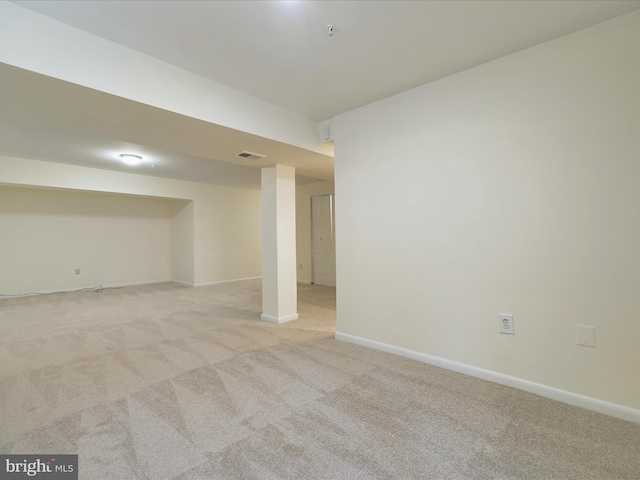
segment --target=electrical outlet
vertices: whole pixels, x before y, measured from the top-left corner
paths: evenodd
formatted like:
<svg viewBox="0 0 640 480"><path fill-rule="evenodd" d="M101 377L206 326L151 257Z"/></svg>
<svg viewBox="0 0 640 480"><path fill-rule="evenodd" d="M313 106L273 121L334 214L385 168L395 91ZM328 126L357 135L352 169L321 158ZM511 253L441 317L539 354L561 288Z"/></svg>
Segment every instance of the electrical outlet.
<svg viewBox="0 0 640 480"><path fill-rule="evenodd" d="M591 326L577 324L575 328L576 334L576 344L579 345L589 347L595 347L595 327Z"/></svg>
<svg viewBox="0 0 640 480"><path fill-rule="evenodd" d="M80 268L76 268L75 270L75 274L80 274Z"/></svg>
<svg viewBox="0 0 640 480"><path fill-rule="evenodd" d="M514 324L513 315L509 314L499 314L499 332L502 334L509 334L514 335Z"/></svg>

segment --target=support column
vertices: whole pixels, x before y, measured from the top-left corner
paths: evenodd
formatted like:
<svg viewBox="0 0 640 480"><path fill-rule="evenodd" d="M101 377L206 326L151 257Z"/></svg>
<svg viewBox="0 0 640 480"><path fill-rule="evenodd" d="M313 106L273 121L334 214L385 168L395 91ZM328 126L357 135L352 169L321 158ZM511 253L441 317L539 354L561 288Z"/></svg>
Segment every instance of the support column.
<svg viewBox="0 0 640 480"><path fill-rule="evenodd" d="M298 319L297 306L296 236L295 213L295 168L283 165L262 168L261 176L262 188L261 192L262 220L262 320L274 323L281 323Z"/></svg>

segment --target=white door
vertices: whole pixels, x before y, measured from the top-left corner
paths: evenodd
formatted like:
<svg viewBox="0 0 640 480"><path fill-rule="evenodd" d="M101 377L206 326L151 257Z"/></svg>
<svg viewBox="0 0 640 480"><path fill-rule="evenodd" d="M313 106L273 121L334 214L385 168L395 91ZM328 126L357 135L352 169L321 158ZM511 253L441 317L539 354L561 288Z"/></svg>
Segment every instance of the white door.
<svg viewBox="0 0 640 480"><path fill-rule="evenodd" d="M321 285L336 286L335 259L335 226L334 215L335 211L334 200L334 194L311 197L312 213L312 257L313 261L312 270L312 283Z"/></svg>

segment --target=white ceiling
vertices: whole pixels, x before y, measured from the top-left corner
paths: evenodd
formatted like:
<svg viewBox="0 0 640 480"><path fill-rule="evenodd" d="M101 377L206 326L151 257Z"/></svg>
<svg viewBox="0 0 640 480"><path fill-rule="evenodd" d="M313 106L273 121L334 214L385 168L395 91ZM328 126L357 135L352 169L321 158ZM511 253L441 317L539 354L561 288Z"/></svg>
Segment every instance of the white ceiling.
<svg viewBox="0 0 640 480"><path fill-rule="evenodd" d="M640 8L640 0L498 1L272 1L34 0L14 0L16 4L191 71L307 117L319 121L360 106ZM0 154L123 171L132 171L114 160L124 150L145 155L147 162L136 173L259 189L259 167L277 162L296 166L299 183L333 177L333 161L331 157L162 110L9 66L0 64ZM264 161L248 161L232 156L242 149L268 154ZM334 36L328 36L327 24L335 25Z"/></svg>
<svg viewBox="0 0 640 480"><path fill-rule="evenodd" d="M0 154L17 157L199 182L254 189L260 189L260 168L277 162L296 167L298 185L333 177L333 158L286 144L203 121L0 63ZM143 156L145 163L136 167L125 166L119 159L119 153L131 153ZM265 160L240 159L234 155L244 150L266 154Z"/></svg>
<svg viewBox="0 0 640 480"><path fill-rule="evenodd" d="M14 0L17 4L209 78L312 119L319 121L408 89L561 36L639 8L639 1L589 0L524 1L520 0L420 1L222 1L40 0ZM334 24L335 33L331 38L325 27Z"/></svg>

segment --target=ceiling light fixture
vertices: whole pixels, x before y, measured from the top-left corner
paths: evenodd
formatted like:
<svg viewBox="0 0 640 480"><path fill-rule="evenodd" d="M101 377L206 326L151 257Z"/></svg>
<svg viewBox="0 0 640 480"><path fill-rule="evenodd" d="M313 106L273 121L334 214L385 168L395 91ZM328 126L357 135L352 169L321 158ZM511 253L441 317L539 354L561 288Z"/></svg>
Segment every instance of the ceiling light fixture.
<svg viewBox="0 0 640 480"><path fill-rule="evenodd" d="M142 160L142 157L138 155L132 154L120 154L119 156L125 164L134 166L140 164Z"/></svg>

